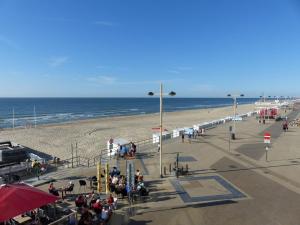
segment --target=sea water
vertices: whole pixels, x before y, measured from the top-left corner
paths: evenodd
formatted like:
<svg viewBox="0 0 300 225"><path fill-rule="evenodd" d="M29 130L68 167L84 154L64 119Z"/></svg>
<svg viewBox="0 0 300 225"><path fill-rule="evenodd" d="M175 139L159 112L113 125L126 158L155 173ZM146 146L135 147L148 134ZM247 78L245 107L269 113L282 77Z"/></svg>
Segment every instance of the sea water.
<svg viewBox="0 0 300 225"><path fill-rule="evenodd" d="M132 115L155 113L159 113L159 98L153 98L147 98L0 98L0 128L9 128L13 126L18 127L34 126L34 125L69 122L77 120L82 120L95 118ZM168 112L192 109L196 109L211 108L229 106L233 104L233 100L230 98L164 98L163 101L164 111ZM238 104L246 104L253 103L258 99L254 98L238 98Z"/></svg>

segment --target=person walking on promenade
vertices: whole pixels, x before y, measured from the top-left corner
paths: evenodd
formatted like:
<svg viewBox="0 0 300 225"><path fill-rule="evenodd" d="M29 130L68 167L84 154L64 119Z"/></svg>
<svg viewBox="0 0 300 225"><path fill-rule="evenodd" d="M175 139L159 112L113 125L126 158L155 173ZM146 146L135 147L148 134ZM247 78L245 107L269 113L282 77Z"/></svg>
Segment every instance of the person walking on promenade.
<svg viewBox="0 0 300 225"><path fill-rule="evenodd" d="M36 176L38 179L39 181L40 173L41 166L40 162L39 162L36 160L34 160L33 164L32 162L32 167Z"/></svg>
<svg viewBox="0 0 300 225"><path fill-rule="evenodd" d="M192 134L190 132L188 135L189 142L191 145L191 140Z"/></svg>
<svg viewBox="0 0 300 225"><path fill-rule="evenodd" d="M184 131L181 136L182 140L182 143L184 143Z"/></svg>
<svg viewBox="0 0 300 225"><path fill-rule="evenodd" d="M193 133L193 138L196 139L197 137L198 130L194 130Z"/></svg>

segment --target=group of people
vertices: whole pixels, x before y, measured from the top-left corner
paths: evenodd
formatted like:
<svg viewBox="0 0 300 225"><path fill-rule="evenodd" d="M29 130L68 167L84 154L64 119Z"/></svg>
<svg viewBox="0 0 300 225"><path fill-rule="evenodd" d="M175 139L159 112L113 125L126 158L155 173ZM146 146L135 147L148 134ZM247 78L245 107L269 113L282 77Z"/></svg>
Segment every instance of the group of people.
<svg viewBox="0 0 300 225"><path fill-rule="evenodd" d="M130 142L129 149L128 147L124 145L125 146L121 145L118 145L118 156L121 157L134 157L136 153L137 147L133 142Z"/></svg>
<svg viewBox="0 0 300 225"><path fill-rule="evenodd" d="M112 192L116 194L117 195L121 195L122 197L122 198L127 195L126 186L126 179L124 175L120 175L120 171L115 167L113 167L113 169L111 173L110 172L109 180L109 184L110 192Z"/></svg>
<svg viewBox="0 0 300 225"><path fill-rule="evenodd" d="M90 225L95 221L102 223L106 223L109 219L112 214L113 210L116 209L117 201L116 197L115 199L111 194L106 198L108 199L101 199L98 195L93 192L86 196L82 195L78 196L75 201L75 205L80 209L82 215L78 223L78 225Z"/></svg>
<svg viewBox="0 0 300 225"><path fill-rule="evenodd" d="M119 195L121 195L123 199L125 195L126 196L130 197L130 195L136 194L139 196L146 196L149 194L149 190L146 187L144 183L143 176L140 171L141 170L136 170L135 176L134 179L134 185L129 187L128 186L126 178L124 175L120 175L120 172L114 167L112 172L110 174L109 180L109 184L110 192L114 193L118 196Z"/></svg>
<svg viewBox="0 0 300 225"><path fill-rule="evenodd" d="M141 170L137 170L135 176L135 186L133 187L133 191L137 193L140 196L148 196L149 192L148 188L145 186L143 176L140 171Z"/></svg>
<svg viewBox="0 0 300 225"><path fill-rule="evenodd" d="M192 132L187 133L188 138L188 142L191 143L191 139L193 138L196 139L199 135L204 133L204 129L199 128L201 129L197 130L193 130ZM183 131L181 135L182 143L186 142L185 141L185 134Z"/></svg>
<svg viewBox="0 0 300 225"><path fill-rule="evenodd" d="M66 186L60 189L60 190L62 193L62 198L63 200L65 195L66 197L67 192L71 192L72 191L74 187L74 184L71 180ZM53 183L52 181L49 185L48 189L49 193L50 193L56 196L59 196L59 190L55 188L54 184Z"/></svg>

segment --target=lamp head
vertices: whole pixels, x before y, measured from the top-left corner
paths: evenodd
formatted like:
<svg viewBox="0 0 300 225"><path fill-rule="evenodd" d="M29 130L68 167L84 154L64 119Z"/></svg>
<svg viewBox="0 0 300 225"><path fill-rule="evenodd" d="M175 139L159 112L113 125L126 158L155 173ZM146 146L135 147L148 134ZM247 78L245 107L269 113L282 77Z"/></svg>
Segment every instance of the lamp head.
<svg viewBox="0 0 300 225"><path fill-rule="evenodd" d="M231 97L231 94L227 94L227 97Z"/></svg>
<svg viewBox="0 0 300 225"><path fill-rule="evenodd" d="M152 92L148 92L149 97L150 96L153 96L155 94Z"/></svg>
<svg viewBox="0 0 300 225"><path fill-rule="evenodd" d="M168 94L171 96L175 96L176 94L176 92L172 91Z"/></svg>
<svg viewBox="0 0 300 225"><path fill-rule="evenodd" d="M244 97L244 94L240 94L240 97Z"/></svg>

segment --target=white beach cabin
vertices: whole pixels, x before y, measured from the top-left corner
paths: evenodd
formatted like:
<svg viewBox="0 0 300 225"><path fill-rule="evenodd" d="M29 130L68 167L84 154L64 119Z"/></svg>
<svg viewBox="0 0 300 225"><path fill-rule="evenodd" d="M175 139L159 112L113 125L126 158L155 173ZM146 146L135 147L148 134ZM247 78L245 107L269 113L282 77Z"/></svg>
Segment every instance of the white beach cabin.
<svg viewBox="0 0 300 225"><path fill-rule="evenodd" d="M163 140L170 139L171 137L171 133L165 131L163 132L162 133L162 138ZM153 136L153 143L159 143L160 133L154 133Z"/></svg>
<svg viewBox="0 0 300 225"><path fill-rule="evenodd" d="M120 144L120 146L125 146L129 147L130 143L131 142L127 140L122 138L115 138L117 139L112 139L107 141L107 144L108 156L114 156L117 152Z"/></svg>
<svg viewBox="0 0 300 225"><path fill-rule="evenodd" d="M181 136L181 135L184 131L184 128L176 128L178 129L174 129L173 132L173 138L175 138Z"/></svg>

